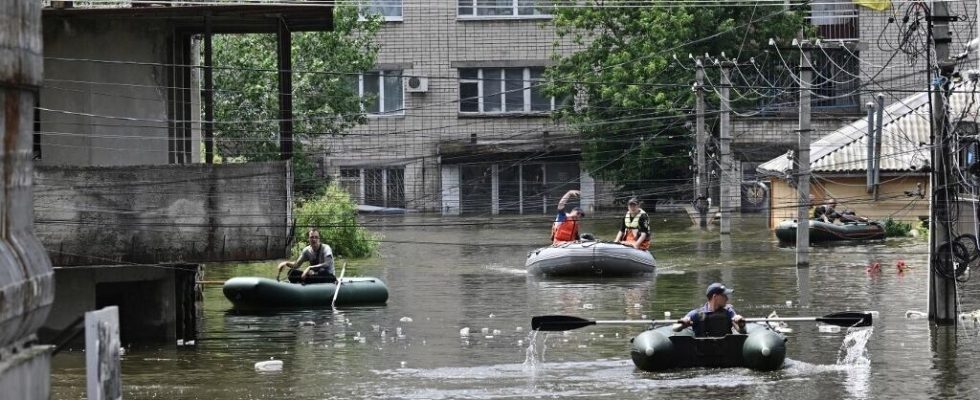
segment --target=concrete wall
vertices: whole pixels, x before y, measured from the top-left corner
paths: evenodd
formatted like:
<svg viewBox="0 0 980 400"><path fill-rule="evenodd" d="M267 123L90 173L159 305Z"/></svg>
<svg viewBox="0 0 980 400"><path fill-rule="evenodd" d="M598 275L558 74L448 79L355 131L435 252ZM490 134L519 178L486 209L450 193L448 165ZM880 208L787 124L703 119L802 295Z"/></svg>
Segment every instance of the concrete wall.
<svg viewBox="0 0 980 400"><path fill-rule="evenodd" d="M175 278L174 271L166 266L113 265L109 266L59 267L55 270L56 301L41 332L44 337L63 330L86 312L112 305L118 306L123 343L145 342L157 342L173 344L176 338L176 319Z"/></svg>
<svg viewBox="0 0 980 400"><path fill-rule="evenodd" d="M151 22L145 19L120 19L88 20L47 17L44 21L44 85L40 93L41 151L40 165L73 165L92 166L166 164L170 162L171 129L176 125L174 114L184 110L175 111L168 99L168 88L187 77L178 70L166 67L171 61L172 28L164 21ZM200 134L196 131L189 143L194 147L185 151L193 162L199 161ZM199 90L189 90L191 103L189 110L200 110ZM195 88L197 74L190 74ZM182 118L197 121L199 117Z"/></svg>
<svg viewBox="0 0 980 400"><path fill-rule="evenodd" d="M477 141L512 139L539 139L546 130L552 136L568 133L566 129L556 125L546 116L460 116L458 70L460 65L475 66L509 65L516 67L542 66L549 63L556 35L547 18L475 20L458 17L456 0L425 0L418 2L405 2L402 22L387 22L377 38L381 46L377 65L384 69L401 69L404 75L428 77L428 91L424 93L404 93L404 115L372 117L369 123L356 129L353 135L323 139L329 173L337 175L339 168L351 166L405 166L405 196L408 208L435 211L443 211L440 164L438 145L440 141L467 140L475 133ZM563 43L561 49L566 52L574 48L570 43Z"/></svg>
<svg viewBox="0 0 980 400"><path fill-rule="evenodd" d="M929 217L929 177L924 175L920 176L896 176L882 175L879 191L879 201L873 201L873 195L866 193L865 177L845 177L814 180L811 186L811 192L815 197L816 205L822 204L826 198L833 197L838 201L837 211L848 209L855 211L857 215L883 221L889 217L899 221L913 223L913 227L917 226L920 217ZM783 220L796 218L798 199L796 189L788 185L784 179L772 178L770 191L771 197L770 228ZM925 198L905 196L905 191L916 192L917 184L921 184Z"/></svg>
<svg viewBox="0 0 980 400"><path fill-rule="evenodd" d="M289 166L285 161L264 163L210 165L172 165L117 167L40 167L36 169L35 206L35 224L38 236L56 266L125 263L159 263L175 261L203 262L208 261L256 260L284 257L286 253L287 229L291 203L291 182L287 177Z"/></svg>

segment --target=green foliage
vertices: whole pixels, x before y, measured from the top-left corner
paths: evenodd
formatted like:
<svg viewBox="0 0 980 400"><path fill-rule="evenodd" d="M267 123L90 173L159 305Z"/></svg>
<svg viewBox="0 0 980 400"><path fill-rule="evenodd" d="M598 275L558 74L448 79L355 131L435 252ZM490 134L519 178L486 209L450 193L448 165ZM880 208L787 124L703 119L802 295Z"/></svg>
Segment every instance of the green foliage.
<svg viewBox="0 0 980 400"><path fill-rule="evenodd" d="M304 202L296 211L296 230L294 234L294 255L298 256L302 248L307 245L307 233L310 228L317 228L321 235L321 239L323 243L330 245L335 255L349 257L358 258L370 256L376 249L379 238L358 224L356 204L350 197L348 193L338 186L332 185L326 187L322 194Z"/></svg>
<svg viewBox="0 0 980 400"><path fill-rule="evenodd" d="M801 14L778 6L736 7L704 7L694 5L663 7L620 7L604 6L555 8L553 22L559 34L555 44L572 42L585 47L573 54L553 56L556 63L549 71L548 93L560 98L574 93L578 103L557 113L557 117L573 126L584 138L583 157L590 172L595 176L618 182L623 191L656 195L677 193L670 188L650 188L652 180L666 180L685 187L680 193L688 192L688 182L680 183L677 178L691 177L689 152L693 144L693 128L684 126L692 117L696 94L690 89L695 77L693 69L683 69L673 58L675 54L685 65L692 66L687 54L719 56L723 53L742 61L757 57L768 49L769 37L787 43L807 28ZM718 100L708 97L709 117L716 116ZM707 73L715 85L719 84L717 68L706 68Z"/></svg>
<svg viewBox="0 0 980 400"><path fill-rule="evenodd" d="M929 222L928 220L924 220L920 222L920 224L915 228L918 232L918 236L922 238L928 238L929 232Z"/></svg>
<svg viewBox="0 0 980 400"><path fill-rule="evenodd" d="M884 224L884 228L886 237L900 237L909 236L912 230L912 224L895 220L889 217Z"/></svg>
<svg viewBox="0 0 980 400"><path fill-rule="evenodd" d="M298 195L307 196L323 184L314 177L313 159L327 150L309 139L323 135L340 135L366 120L354 83L359 73L370 70L375 66L378 47L374 40L382 22L380 17L358 18L356 7L342 6L335 8L334 30L329 32L297 32L292 34L294 142L294 181ZM227 161L266 161L279 159L279 118L276 48L276 36L272 34L228 34L214 36L215 126L216 155Z"/></svg>

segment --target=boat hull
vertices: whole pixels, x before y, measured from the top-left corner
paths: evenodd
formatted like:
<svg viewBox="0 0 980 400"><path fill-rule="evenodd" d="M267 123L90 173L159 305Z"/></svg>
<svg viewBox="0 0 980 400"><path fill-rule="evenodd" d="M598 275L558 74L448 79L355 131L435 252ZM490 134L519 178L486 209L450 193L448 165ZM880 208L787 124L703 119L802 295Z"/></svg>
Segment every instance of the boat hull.
<svg viewBox="0 0 980 400"><path fill-rule="evenodd" d="M877 223L858 223L832 224L814 220L809 220L810 239L810 243L816 243L838 241L857 241L880 240L885 238L885 232L883 226ZM797 224L795 220L784 220L778 224L775 230L776 235L780 242L787 243L795 243L796 239Z"/></svg>
<svg viewBox="0 0 980 400"><path fill-rule="evenodd" d="M585 242L572 242L556 246L543 247L530 252L525 264L528 273L535 275L564 276L621 276L654 273L656 264L653 255L648 251L635 249L621 244L592 241Z"/></svg>
<svg viewBox="0 0 980 400"><path fill-rule="evenodd" d="M762 325L756 324L747 324L747 334L733 334L716 338L696 338L690 328L674 333L671 327L667 326L643 332L631 340L631 356L637 368L647 371L662 371L678 368L704 367L713 368L744 367L756 370L767 371L781 368L785 360L785 337Z"/></svg>
<svg viewBox="0 0 980 400"><path fill-rule="evenodd" d="M331 283L311 284L305 285L280 282L271 279L256 277L234 277L225 282L223 286L223 292L236 308L247 309L330 307L338 285ZM336 305L341 306L379 304L385 304L388 298L388 288L380 279L369 277L343 278L336 300Z"/></svg>

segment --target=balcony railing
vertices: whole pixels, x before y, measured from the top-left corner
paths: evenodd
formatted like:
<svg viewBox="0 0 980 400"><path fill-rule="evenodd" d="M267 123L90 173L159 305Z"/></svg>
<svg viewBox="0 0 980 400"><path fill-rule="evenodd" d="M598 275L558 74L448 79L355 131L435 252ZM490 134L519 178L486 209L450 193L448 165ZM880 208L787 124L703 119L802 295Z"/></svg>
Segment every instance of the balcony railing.
<svg viewBox="0 0 980 400"><path fill-rule="evenodd" d="M858 111L860 98L857 90L861 82L857 51L846 48L828 48L824 47L811 53L811 60L814 70L812 81L812 108L827 112L837 112L848 113ZM793 75L797 71L786 71L786 66L782 60L771 58L767 64L760 67L768 82L772 85L770 96L763 96L759 106L761 111L777 113L796 109L798 105L798 91L790 89L799 86ZM797 55L791 59L799 59Z"/></svg>
<svg viewBox="0 0 980 400"><path fill-rule="evenodd" d="M811 12L808 18L811 24L815 26L819 37L824 40L847 41L855 41L859 39L859 15L857 7L852 0L824 0L811 5Z"/></svg>

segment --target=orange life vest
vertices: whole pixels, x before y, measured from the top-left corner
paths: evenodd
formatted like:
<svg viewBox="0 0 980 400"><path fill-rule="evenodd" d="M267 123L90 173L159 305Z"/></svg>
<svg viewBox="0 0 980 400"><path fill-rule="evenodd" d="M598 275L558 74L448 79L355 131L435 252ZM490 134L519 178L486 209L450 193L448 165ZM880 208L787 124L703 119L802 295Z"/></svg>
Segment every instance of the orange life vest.
<svg viewBox="0 0 980 400"><path fill-rule="evenodd" d="M552 231L552 239L554 243L567 242L578 240L578 221L567 219L553 226Z"/></svg>
<svg viewBox="0 0 980 400"><path fill-rule="evenodd" d="M640 209L636 216L631 216L629 212L627 212L624 218L624 224L626 228L626 234L622 241L622 243L632 246L634 246L640 234L639 230L641 217L647 216L644 210ZM651 235L650 232L640 245L639 249L644 250L648 250L650 246L650 239Z"/></svg>
<svg viewBox="0 0 980 400"><path fill-rule="evenodd" d="M633 247L636 242L637 237L634 237L634 232L637 232L637 230L631 229L627 229L627 233L625 238L622 242ZM648 234L644 241L640 245L639 250L648 250L651 242Z"/></svg>

